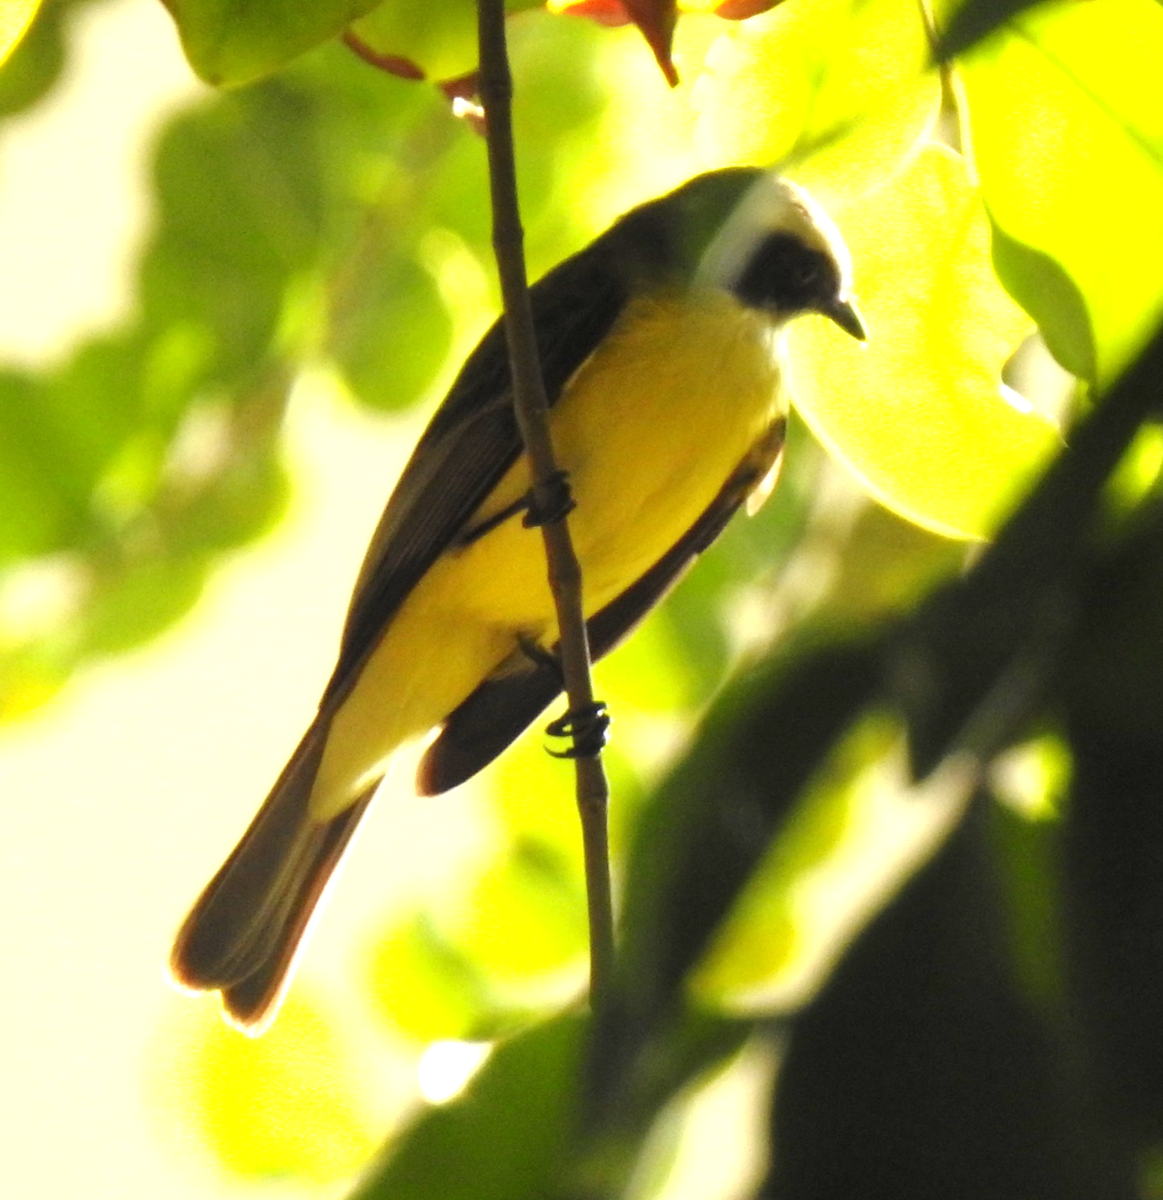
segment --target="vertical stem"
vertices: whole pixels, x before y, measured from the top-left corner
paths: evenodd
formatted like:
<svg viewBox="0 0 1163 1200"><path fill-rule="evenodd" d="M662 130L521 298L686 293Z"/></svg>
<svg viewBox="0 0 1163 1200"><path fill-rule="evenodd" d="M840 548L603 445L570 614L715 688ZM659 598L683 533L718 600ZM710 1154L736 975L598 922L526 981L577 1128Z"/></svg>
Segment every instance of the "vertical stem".
<svg viewBox="0 0 1163 1200"><path fill-rule="evenodd" d="M512 81L506 49L504 0L478 0L481 98L485 109L494 244L504 305L505 326L513 383L515 413L531 468L535 504L544 513L554 497L553 482L558 470L549 432L548 407L540 366L527 283L517 198L511 118ZM578 806L582 830L590 937L590 995L592 1011L600 1011L609 995L614 961L614 934L607 833L608 785L599 755L579 754L575 759ZM556 608L565 688L571 712L584 712L594 704L589 650L582 598L582 574L564 518L541 525L549 580Z"/></svg>

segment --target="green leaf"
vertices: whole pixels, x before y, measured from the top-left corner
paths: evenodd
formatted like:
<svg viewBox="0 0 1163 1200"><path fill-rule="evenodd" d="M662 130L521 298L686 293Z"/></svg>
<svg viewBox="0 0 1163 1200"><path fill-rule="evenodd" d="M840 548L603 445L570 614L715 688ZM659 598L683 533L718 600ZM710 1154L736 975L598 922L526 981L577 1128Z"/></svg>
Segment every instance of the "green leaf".
<svg viewBox="0 0 1163 1200"><path fill-rule="evenodd" d="M965 162L953 153L932 145L874 194L835 212L855 262L855 297L868 329L868 344L857 343L820 319L797 321L788 334L794 402L819 439L851 469L877 499L910 520L941 533L970 538L988 536L1031 478L1061 444L1054 426L1001 386L1001 366L1029 329L1028 319L999 287L990 263L988 224Z"/></svg>
<svg viewBox="0 0 1163 1200"><path fill-rule="evenodd" d="M543 1200L558 1193L573 1124L581 1056L583 1022L568 1015L532 1029L498 1046L461 1097L441 1107L430 1109L389 1148L385 1158L355 1191L351 1200L479 1200L486 1196L507 1200Z"/></svg>
<svg viewBox="0 0 1163 1200"><path fill-rule="evenodd" d="M0 373L0 508L5 514L0 526L0 564L58 549L84 518L84 500L74 487L57 454L57 435L43 419L47 390L38 379L13 372Z"/></svg>
<svg viewBox="0 0 1163 1200"><path fill-rule="evenodd" d="M199 559L169 561L158 558L150 558L128 567L123 567L95 584L85 612L82 637L85 653L95 655L117 653L131 648L155 636L190 610L200 595L205 577L205 563Z"/></svg>
<svg viewBox="0 0 1163 1200"><path fill-rule="evenodd" d="M6 116L25 110L42 98L60 77L65 59L65 47L62 32L62 16L66 6L58 3L49 6L41 13L20 42L11 48L9 57L0 68L0 115ZM0 28L5 19L8 6L0 5ZM22 6L18 3L12 6L15 12Z"/></svg>
<svg viewBox="0 0 1163 1200"><path fill-rule="evenodd" d="M4 63L23 38L40 6L40 0L6 0L0 7L0 66Z"/></svg>
<svg viewBox="0 0 1163 1200"><path fill-rule="evenodd" d="M274 71L305 52L336 36L348 23L373 9L378 0L237 0L163 0L177 23L186 55L195 72L208 84L235 85L251 82Z"/></svg>
<svg viewBox="0 0 1163 1200"><path fill-rule="evenodd" d="M333 1184L349 1178L367 1159L375 1144L376 1124L361 1067L337 1014L312 1000L299 985L287 999L274 1025L260 1038L250 1038L225 1024L213 1005L204 1006L191 1025L188 1016L166 1041L169 1068L160 1099L177 1108L187 1139L191 1133L216 1156L217 1162L234 1176L250 1180L293 1180Z"/></svg>
<svg viewBox="0 0 1163 1200"><path fill-rule="evenodd" d="M141 267L143 300L151 323L181 322L207 337L214 353L207 355L206 373L236 377L260 361L277 329L289 281L315 261L322 229L323 209L313 125L314 101L306 91L282 84L253 89L198 108L172 123L159 147L156 170L161 212L160 232Z"/></svg>
<svg viewBox="0 0 1163 1200"><path fill-rule="evenodd" d="M378 1014L394 1028L417 1041L426 1042L441 1039L466 1039L478 1035L484 1024L482 1016L488 1009L488 987L482 975L459 947L451 945L426 914L419 914L392 928L375 942L367 969L371 1000Z"/></svg>
<svg viewBox="0 0 1163 1200"><path fill-rule="evenodd" d="M260 448L247 447L229 457L223 469L214 475L209 485L191 496L167 531L176 550L182 554L199 554L209 551L224 551L256 538L269 530L286 509L290 484L281 461L272 454L264 454Z"/></svg>
<svg viewBox="0 0 1163 1200"><path fill-rule="evenodd" d="M795 164L795 175L813 188L836 195L853 195L874 185L906 161L929 131L940 106L940 82L929 62L929 45L919 9L890 0L821 0L810 5L785 4L751 20L732 25L712 49L694 101L700 115L695 131L709 167L745 162L764 166Z"/></svg>
<svg viewBox="0 0 1163 1200"><path fill-rule="evenodd" d="M699 1003L743 1015L786 1009L794 996L802 995L805 982L818 982L854 916L845 910L845 893L851 896L861 871L858 859L863 848L879 858L876 871L887 884L884 848L876 846L875 825L884 821L883 792L884 761L898 741L895 725L876 714L858 723L828 757L826 765L815 776L783 832L771 844L690 979L691 995Z"/></svg>
<svg viewBox="0 0 1163 1200"><path fill-rule="evenodd" d="M700 740L657 790L644 811L626 873L621 970L624 1003L631 1012L648 1021L668 1006L685 975L701 956L777 834L785 827L803 788L872 695L877 682L882 633L848 635L833 643L829 631L816 629L726 689L710 711Z"/></svg>
<svg viewBox="0 0 1163 1200"><path fill-rule="evenodd" d="M993 263L999 279L1024 310L1038 319L1040 332L1049 350L1061 365L1081 379L1094 380L1097 374L1097 352L1094 333L1085 301L1073 280L1055 258L1013 239L1000 225L993 224Z"/></svg>
<svg viewBox="0 0 1163 1200"><path fill-rule="evenodd" d="M1109 481L1148 415L1159 410L1163 372L1163 330L1083 422L1072 430L1069 447L1059 455L968 574L931 596L912 623L900 647L895 672L898 701L907 711L914 772L923 777L955 746L985 761L1015 738L1036 707L1062 654L1061 640L1075 617L1075 602L1070 600L1080 561L1102 511Z"/></svg>
<svg viewBox="0 0 1163 1200"><path fill-rule="evenodd" d="M941 5L951 10L939 36L936 50L938 57L945 61L965 52L1010 20L1045 0L967 0L959 5ZM939 19L946 15L938 10Z"/></svg>
<svg viewBox="0 0 1163 1200"><path fill-rule="evenodd" d="M343 312L334 314L329 348L347 385L361 402L373 408L397 409L410 407L427 394L442 369L453 344L453 322L434 278L424 267L410 257L386 258L373 252L355 265L343 291Z"/></svg>
<svg viewBox="0 0 1163 1200"><path fill-rule="evenodd" d="M1074 1020L1050 1021L1030 1009L1013 976L1007 920L985 808L976 807L937 854L877 917L847 953L812 1006L791 1024L773 1106L772 1142L780 1149L758 1194L788 1200L854 1196L959 1200L1088 1200L1097 1196L1130 1199L1133 1172L1128 1144L1099 1112L1088 1052L1067 1042Z"/></svg>
<svg viewBox="0 0 1163 1200"><path fill-rule="evenodd" d="M458 944L501 986L518 984L578 966L586 948L585 899L575 875L551 848L528 839L518 842L509 854L490 865L471 888L455 931Z"/></svg>
<svg viewBox="0 0 1163 1200"><path fill-rule="evenodd" d="M1009 240L1045 257L1034 261L1002 253L997 260L1003 281L1047 331L1047 340L1063 365L1092 381L1109 382L1148 336L1163 310L1163 104L1160 100L1159 63L1163 61L1163 7L1153 0L1110 0L1102 5L1062 4L1031 13L976 48L961 64L977 169L989 215ZM1045 266L1052 260L1068 275L1083 304L1094 350L1092 362L1085 326L1072 295L1064 309L1061 276Z"/></svg>

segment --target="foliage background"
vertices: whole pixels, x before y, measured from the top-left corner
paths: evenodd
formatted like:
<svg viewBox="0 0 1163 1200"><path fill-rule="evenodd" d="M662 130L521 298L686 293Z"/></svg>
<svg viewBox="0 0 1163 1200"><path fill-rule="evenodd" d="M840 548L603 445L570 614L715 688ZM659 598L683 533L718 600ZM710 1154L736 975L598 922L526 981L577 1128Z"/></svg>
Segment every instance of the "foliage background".
<svg viewBox="0 0 1163 1200"><path fill-rule="evenodd" d="M212 96L191 82L160 8L51 4L0 79L5 176L42 180L43 193L2 221L7 360L0 382L0 683L5 714L0 790L13 815L4 851L4 953L22 981L4 999L4 1127L23 1195L345 1191L386 1130L405 1131L421 1096L450 1090L483 1039L528 1030L492 1057L469 1104L432 1110L377 1178L390 1195L548 1194L548 1187L633 1195L751 1195L762 1176L770 1076L783 1061L775 1134L786 1153L761 1194L795 1196L851 1190L844 1169L895 1194L1085 1195L1152 1194L1158 1128L1150 1057L1158 992L1152 746L1158 746L1157 430L1145 429L1110 489L1098 487L1151 400L1142 383L1109 407L1116 431L1078 443L1083 472L1062 478L966 580L895 624L968 560L963 547L876 508L798 425L781 488L758 519L738 523L659 617L604 669L598 685L617 710L615 842L621 864L642 825L626 876L629 934L624 1020L604 1032L608 1121L567 1133L574 1022L539 1024L576 994L582 979L582 905L568 783L531 738L475 788L417 807L403 767L335 895L287 1012L258 1044L229 1033L208 1006L168 996L158 976L170 932L292 745L327 673L338 616L369 530L424 411L493 311L479 145L429 88L382 77L331 45L254 88ZM683 18L679 47L685 89L670 94L637 37L527 12L512 21L526 224L533 272L569 252L629 204L719 161L784 159L829 200L856 254L861 303L876 336L863 357L810 328L797 333L798 393L807 423L885 499L936 529L986 532L1057 439L1044 418L1005 403L997 371L1031 325L998 285L988 260L1082 382L1108 385L1159 314L1163 119L1151 71L1161 31L1156 5L1111 0L1093 17L1068 4L1038 12L962 64L973 129L944 126L946 140L975 144L992 230L967 172L943 150L910 158L942 95L915 9L891 3L792 5L724 34L722 22ZM1000 759L987 784L1006 803L978 808L842 964L816 1005L786 1026L850 937L950 826L981 778L950 747ZM89 27L92 80L61 133L46 115L58 67ZM697 748L652 801L647 798L729 669L761 656L779 634L781 652L720 697ZM111 156L136 123L147 145L121 161L150 199L132 230L133 187L100 208ZM1037 357L1021 378L1048 407L1067 389ZM905 715L915 762L940 769L910 791L899 741ZM671 1024L675 985L689 971L690 1019ZM1115 179L1119 220L1094 221Z"/></svg>

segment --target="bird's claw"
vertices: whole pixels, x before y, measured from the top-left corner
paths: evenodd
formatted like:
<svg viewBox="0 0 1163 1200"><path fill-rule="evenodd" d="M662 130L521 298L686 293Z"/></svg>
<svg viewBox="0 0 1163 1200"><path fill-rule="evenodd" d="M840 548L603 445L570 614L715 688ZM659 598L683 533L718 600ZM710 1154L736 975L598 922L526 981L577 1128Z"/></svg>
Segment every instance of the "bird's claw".
<svg viewBox="0 0 1163 1200"><path fill-rule="evenodd" d="M560 751L547 748L547 752L553 757L565 759L590 758L597 757L605 746L612 718L604 701L594 701L578 709L572 709L546 726L546 733L553 738L572 738L572 745Z"/></svg>
<svg viewBox="0 0 1163 1200"><path fill-rule="evenodd" d="M576 506L569 487L568 472L559 469L553 472L545 482L545 504L539 504L534 490L530 490L524 501L525 514L522 519L523 528L533 528L556 523L564 519Z"/></svg>

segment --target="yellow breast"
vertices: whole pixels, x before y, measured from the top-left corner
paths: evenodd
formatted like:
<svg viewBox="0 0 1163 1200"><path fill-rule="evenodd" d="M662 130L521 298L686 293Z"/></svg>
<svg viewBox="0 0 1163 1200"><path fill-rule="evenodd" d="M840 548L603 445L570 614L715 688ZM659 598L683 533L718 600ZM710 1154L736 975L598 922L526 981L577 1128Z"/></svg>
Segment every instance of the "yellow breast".
<svg viewBox="0 0 1163 1200"><path fill-rule="evenodd" d="M724 294L713 292L682 299L633 301L609 337L577 372L551 414L551 430L559 463L568 471L576 506L569 525L582 568L585 612L591 616L632 584L679 540L712 502L737 465L782 409L778 365L769 326ZM470 544L446 551L423 576L394 617L334 719L310 803L318 818L334 815L380 774L399 742L433 727L517 651L518 634L535 638L548 648L558 636L540 532L512 517ZM529 489L528 463L520 458L474 517L475 525L522 497Z"/></svg>
<svg viewBox="0 0 1163 1200"><path fill-rule="evenodd" d="M570 529L584 574L585 608L591 615L635 581L693 525L754 442L784 407L771 325L721 291L708 291L678 298L644 298L632 302L600 349L582 366L551 413L551 430L558 461L568 473L576 507L570 518ZM457 554L474 581L474 606L483 617L503 620L522 608L528 621L549 620L552 614L539 535L513 520ZM481 520L522 495L529 487L528 464L521 458L479 513ZM503 562L506 568L499 575L485 564Z"/></svg>

